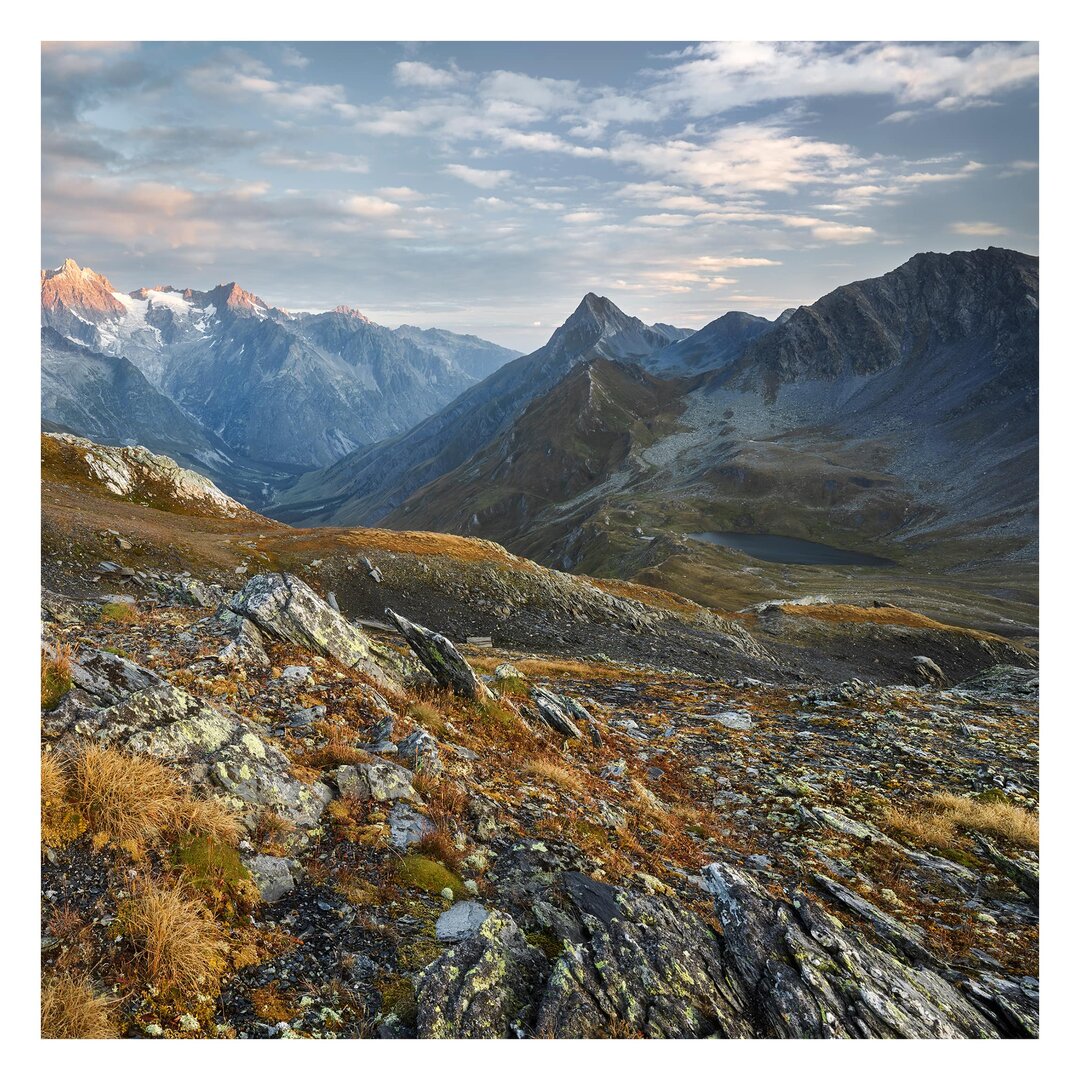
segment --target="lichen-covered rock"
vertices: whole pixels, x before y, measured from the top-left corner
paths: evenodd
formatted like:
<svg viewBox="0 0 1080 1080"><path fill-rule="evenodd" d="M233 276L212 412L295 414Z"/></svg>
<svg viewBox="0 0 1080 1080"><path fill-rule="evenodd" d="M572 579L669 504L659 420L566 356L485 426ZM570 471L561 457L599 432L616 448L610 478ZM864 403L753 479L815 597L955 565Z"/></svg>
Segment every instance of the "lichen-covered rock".
<svg viewBox="0 0 1080 1080"><path fill-rule="evenodd" d="M228 601L228 609L251 620L265 633L337 660L345 666L361 671L378 685L391 690L400 690L399 680L405 672L400 659L389 650L381 650L359 629L334 610L300 579L290 574L260 574L249 579L242 590Z"/></svg>
<svg viewBox="0 0 1080 1080"><path fill-rule="evenodd" d="M397 744L398 754L415 771L431 774L440 773L442 766L437 741L426 730L417 728Z"/></svg>
<svg viewBox="0 0 1080 1080"><path fill-rule="evenodd" d="M729 1037L747 1037L753 1033L744 995L729 982L716 935L697 915L666 898L613 887L576 872L565 872L562 882L570 913L578 925L581 940L569 944L556 962L544 990L537 1020L537 1034L554 1038L590 1038L635 1031L650 1037L685 1038L719 1034Z"/></svg>
<svg viewBox="0 0 1080 1080"><path fill-rule="evenodd" d="M582 733L573 721L567 710L566 705L562 697L545 688L535 687L532 691L532 697L542 718L547 725L560 734L568 738L582 738Z"/></svg>
<svg viewBox="0 0 1080 1080"><path fill-rule="evenodd" d="M502 912L492 912L474 935L460 942L427 967L423 973L417 995L417 1034L425 1038L508 1038L526 1029L542 986L546 965L542 952L527 943L520 929L510 916Z"/></svg>
<svg viewBox="0 0 1080 1080"><path fill-rule="evenodd" d="M439 686L451 689L460 696L472 699L487 700L492 698L492 693L477 677L468 663L449 639L442 635L402 617L388 607L384 612L397 627L421 662L432 674Z"/></svg>
<svg viewBox="0 0 1080 1080"><path fill-rule="evenodd" d="M295 889L297 868L295 861L287 858L263 854L247 857L244 861L260 894L261 899L265 902L275 902Z"/></svg>
<svg viewBox="0 0 1080 1080"><path fill-rule="evenodd" d="M913 658L912 663L915 674L923 683L940 686L945 685L946 679L940 667L932 658L920 655Z"/></svg>
<svg viewBox="0 0 1080 1080"><path fill-rule="evenodd" d="M1039 694L1039 671L1031 669L1008 665L995 665L956 685L953 689L968 694L1010 698L1028 699L1037 698Z"/></svg>
<svg viewBox="0 0 1080 1080"><path fill-rule="evenodd" d="M366 800L391 801L402 799L415 801L418 797L411 783L412 773L398 765L384 761L379 760L369 763L339 766L334 773L334 781L342 795Z"/></svg>
<svg viewBox="0 0 1080 1080"><path fill-rule="evenodd" d="M437 919L435 928L436 938L440 941L454 943L461 941L477 933L489 915L487 910L480 902L468 900L455 903Z"/></svg>
<svg viewBox="0 0 1080 1080"><path fill-rule="evenodd" d="M715 899L715 908L725 932L722 941L723 963L732 983L748 1001L747 1016L753 1017L756 1036L779 1038L966 1038L998 1037L1007 1033L952 982L944 968L903 958L873 943L853 927L846 927L806 895L784 900L773 897L748 874L727 864L713 863L702 870L705 886Z"/></svg>
<svg viewBox="0 0 1080 1080"><path fill-rule="evenodd" d="M430 819L404 802L398 802L392 806L387 819L390 832L390 845L398 851L404 852L411 846L419 842L426 836L435 831L435 825Z"/></svg>

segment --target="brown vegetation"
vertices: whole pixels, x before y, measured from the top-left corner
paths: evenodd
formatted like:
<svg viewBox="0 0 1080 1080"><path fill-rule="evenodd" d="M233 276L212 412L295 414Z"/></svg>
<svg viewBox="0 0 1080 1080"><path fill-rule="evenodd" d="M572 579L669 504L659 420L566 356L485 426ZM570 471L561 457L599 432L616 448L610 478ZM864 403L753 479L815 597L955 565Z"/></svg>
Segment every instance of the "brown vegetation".
<svg viewBox="0 0 1080 1080"><path fill-rule="evenodd" d="M888 807L884 819L886 827L924 846L946 849L955 845L959 828L990 834L1027 848L1037 849L1039 845L1039 821L1037 815L1004 799L976 799L945 793L932 795L925 806L909 810Z"/></svg>
<svg viewBox="0 0 1080 1080"><path fill-rule="evenodd" d="M110 1012L111 1000L96 993L92 984L85 977L62 973L47 976L42 982L41 995L41 1038L46 1039L105 1039L118 1037Z"/></svg>
<svg viewBox="0 0 1080 1080"><path fill-rule="evenodd" d="M121 907L120 925L136 946L137 955L150 981L161 988L193 992L214 982L224 970L227 946L222 933L202 903L187 896L180 887L143 882L135 895Z"/></svg>

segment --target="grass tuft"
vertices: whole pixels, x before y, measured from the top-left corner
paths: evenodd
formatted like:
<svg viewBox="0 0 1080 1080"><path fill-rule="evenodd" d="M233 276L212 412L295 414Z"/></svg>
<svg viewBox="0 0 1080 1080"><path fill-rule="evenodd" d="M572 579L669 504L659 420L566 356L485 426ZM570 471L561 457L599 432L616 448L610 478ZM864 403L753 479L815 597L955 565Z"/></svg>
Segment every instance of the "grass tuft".
<svg viewBox="0 0 1080 1080"><path fill-rule="evenodd" d="M191 992L216 982L224 970L227 945L222 933L201 902L187 897L180 888L144 882L134 896L122 905L119 914L120 926L135 944L137 955L149 981L160 988Z"/></svg>
<svg viewBox="0 0 1080 1080"><path fill-rule="evenodd" d="M910 810L888 808L884 820L886 827L921 845L945 850L955 846L959 829L968 829L993 835L1022 847L1037 850L1039 845L1039 820L1037 815L1004 799L972 798L945 793L939 793L930 797L925 806Z"/></svg>
<svg viewBox="0 0 1080 1080"><path fill-rule="evenodd" d="M106 1039L118 1037L111 1015L111 999L96 994L93 985L84 977L64 973L45 977L42 983L41 996L41 1038L46 1039Z"/></svg>

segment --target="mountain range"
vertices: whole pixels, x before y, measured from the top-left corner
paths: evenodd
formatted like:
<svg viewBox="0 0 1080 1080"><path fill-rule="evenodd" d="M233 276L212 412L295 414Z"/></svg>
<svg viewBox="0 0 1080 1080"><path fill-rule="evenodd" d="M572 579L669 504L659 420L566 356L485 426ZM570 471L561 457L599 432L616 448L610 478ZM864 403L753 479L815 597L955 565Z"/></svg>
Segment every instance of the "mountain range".
<svg viewBox="0 0 1080 1080"><path fill-rule="evenodd" d="M989 250L918 254L887 275L849 284L773 320L732 310L697 331L643 322L590 292L544 346L525 356L446 331L379 327L348 307L312 316L288 314L229 284L206 293L158 288L120 295L101 277L69 263L42 279L44 421L101 441L139 441L172 454L273 517L294 524L378 525L485 537L551 567L642 581L712 604L718 591L798 588L799 573L755 562L707 539L714 534L760 534L813 541L896 562L913 574L991 575L978 586L985 594L1028 599L1037 546L1038 259L1016 251ZM847 568L833 578L838 588L853 576Z"/></svg>
<svg viewBox="0 0 1080 1080"><path fill-rule="evenodd" d="M346 305L320 314L293 313L272 306L233 282L203 291L160 285L123 294L101 275L68 259L59 268L41 273L41 314L48 378L42 396L43 420L91 438L135 439L211 468L211 459L223 466L216 477L228 489L232 461L239 472L262 471L267 482L331 463L355 449L406 430L518 354L475 337L409 327L395 331L377 324ZM117 429L114 397L130 394L139 403L131 431Z"/></svg>

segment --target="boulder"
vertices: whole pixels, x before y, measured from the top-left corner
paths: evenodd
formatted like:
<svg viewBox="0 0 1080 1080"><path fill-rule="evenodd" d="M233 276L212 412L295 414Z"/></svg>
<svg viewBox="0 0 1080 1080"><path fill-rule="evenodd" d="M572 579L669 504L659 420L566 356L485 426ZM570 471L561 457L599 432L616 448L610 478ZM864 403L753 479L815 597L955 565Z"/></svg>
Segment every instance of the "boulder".
<svg viewBox="0 0 1080 1080"><path fill-rule="evenodd" d="M480 902L470 900L457 902L437 919L435 930L436 938L440 941L454 943L462 941L478 932L488 916L488 911Z"/></svg>
<svg viewBox="0 0 1080 1080"><path fill-rule="evenodd" d="M570 738L582 739L582 734L567 711L563 698L547 689L535 686L532 691L532 698L536 705L541 717L546 724L561 735Z"/></svg>
<svg viewBox="0 0 1080 1080"><path fill-rule="evenodd" d="M488 700L493 697L492 693L477 677L468 663L453 644L444 636L399 615L390 608L386 608L385 613L396 626L420 661L432 674L439 686L451 689L459 696L480 700Z"/></svg>
<svg viewBox="0 0 1080 1080"><path fill-rule="evenodd" d="M390 650L379 650L363 632L334 610L300 579L290 574L260 574L252 577L228 602L228 609L251 620L264 632L281 640L304 647L317 654L331 657L346 666L362 672L379 686L394 691L400 691L399 679L405 670Z"/></svg>
<svg viewBox="0 0 1080 1080"><path fill-rule="evenodd" d="M384 761L378 760L371 763L339 766L334 773L334 780L342 795L361 799L379 801L394 801L400 799L415 801L418 797L411 784L412 773L398 765Z"/></svg>
<svg viewBox="0 0 1080 1080"><path fill-rule="evenodd" d="M275 902L296 888L296 882L294 874L295 862L287 858L268 855L256 855L244 859L244 863L250 872L263 902Z"/></svg>
<svg viewBox="0 0 1080 1080"><path fill-rule="evenodd" d="M941 686L945 684L946 678L938 664L931 658L922 655L913 657L912 664L916 676L926 684Z"/></svg>

